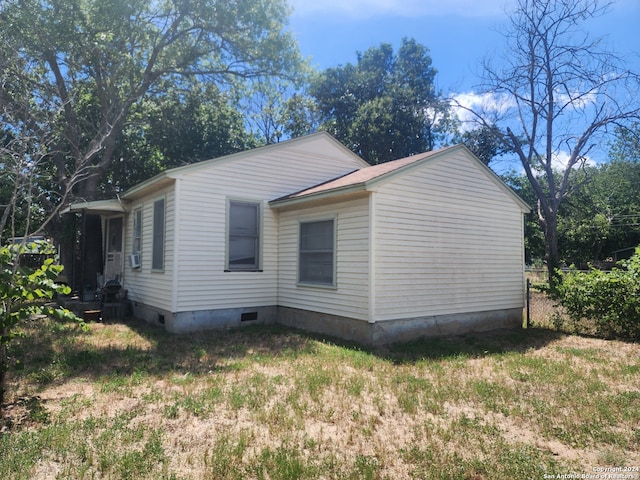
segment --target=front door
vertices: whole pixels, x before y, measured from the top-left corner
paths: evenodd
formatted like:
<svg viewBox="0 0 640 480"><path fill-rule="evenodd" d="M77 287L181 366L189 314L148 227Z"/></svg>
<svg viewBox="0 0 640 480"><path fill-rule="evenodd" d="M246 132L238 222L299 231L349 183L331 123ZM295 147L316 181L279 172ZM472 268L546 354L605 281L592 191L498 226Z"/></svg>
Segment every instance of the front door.
<svg viewBox="0 0 640 480"><path fill-rule="evenodd" d="M105 258L104 281L114 280L121 281L123 266L122 260L123 256L123 217L114 217L108 219L107 223L106 252Z"/></svg>

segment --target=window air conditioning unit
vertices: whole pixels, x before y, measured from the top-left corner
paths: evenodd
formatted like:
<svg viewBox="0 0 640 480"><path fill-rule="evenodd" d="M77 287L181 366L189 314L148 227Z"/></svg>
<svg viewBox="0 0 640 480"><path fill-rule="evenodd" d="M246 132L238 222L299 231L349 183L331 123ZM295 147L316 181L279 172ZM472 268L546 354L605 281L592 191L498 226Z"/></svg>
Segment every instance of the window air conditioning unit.
<svg viewBox="0 0 640 480"><path fill-rule="evenodd" d="M141 261L140 254L131 254L129 258L130 262L130 266L135 269L141 267Z"/></svg>

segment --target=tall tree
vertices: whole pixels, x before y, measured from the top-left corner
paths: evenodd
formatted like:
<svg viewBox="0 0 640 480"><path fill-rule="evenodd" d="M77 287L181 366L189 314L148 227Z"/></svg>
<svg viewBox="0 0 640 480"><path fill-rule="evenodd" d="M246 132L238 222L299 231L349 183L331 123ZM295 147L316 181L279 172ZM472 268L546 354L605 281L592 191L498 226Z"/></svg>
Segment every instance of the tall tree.
<svg viewBox="0 0 640 480"><path fill-rule="evenodd" d="M57 130L58 141L49 159L55 163L63 198L68 197L72 189L80 197L91 199L96 196L97 186L111 164L119 135L133 106L164 79L179 76L197 76L228 87L236 80L269 75L294 75L300 57L290 35L284 29L289 8L283 0L169 0L154 2L138 0L5 0L0 7L0 45L21 61L2 63L1 78L25 78L30 94L24 97L32 109L45 109L58 112L58 120L49 125ZM21 128L22 124L13 124L10 128Z"/></svg>
<svg viewBox="0 0 640 480"><path fill-rule="evenodd" d="M307 63L303 63L298 71L299 75L295 80L278 77L262 77L253 82L240 96L239 107L245 114L250 134L264 144L278 143L282 140L297 137L314 132L319 124L317 105L305 90L309 85L310 78L317 73Z"/></svg>
<svg viewBox="0 0 640 480"><path fill-rule="evenodd" d="M13 76L0 76L0 244L9 237L26 235L35 224L40 225L44 213L39 207L38 198L52 201L59 200L58 192L55 188L45 192L41 190L40 181L45 181L49 171L47 159L55 150L56 139L50 126L56 123L56 109L49 106L44 98L33 98L30 89L33 76L31 64L13 50L0 48L0 73L12 69L19 73Z"/></svg>
<svg viewBox="0 0 640 480"><path fill-rule="evenodd" d="M611 142L610 147L609 154L612 160L634 162L640 163L640 122L635 122L629 126L616 128L616 134L615 139Z"/></svg>
<svg viewBox="0 0 640 480"><path fill-rule="evenodd" d="M433 149L446 124L448 107L438 96L434 84L436 70L432 65L428 49L412 39L404 38L396 54L390 44L382 44L357 55L357 63L328 69L321 73L313 80L309 92L315 100L322 119L322 127L331 133L370 163L375 164Z"/></svg>
<svg viewBox="0 0 640 480"><path fill-rule="evenodd" d="M635 246L640 244L640 162L627 160L614 160L596 167L589 167L583 171L574 172L578 182L585 177L590 180L562 205L559 220L560 257L570 264L584 265L593 260L602 260L611 255L613 251Z"/></svg>
<svg viewBox="0 0 640 480"><path fill-rule="evenodd" d="M481 125L480 127L472 130L468 130L454 136L454 142L463 144L468 148L487 166L497 157L509 153L509 145L504 142L499 132L495 126L491 126Z"/></svg>
<svg viewBox="0 0 640 480"><path fill-rule="evenodd" d="M543 260L545 253L545 239L536 215L533 211L524 216L525 263L529 265L536 265ZM535 205L536 201L536 195L531 186L525 174L512 170L500 175L503 181L521 198L530 205Z"/></svg>
<svg viewBox="0 0 640 480"><path fill-rule="evenodd" d="M244 114L232 104L237 100L227 92L221 92L216 85L190 79L177 85L173 82L163 82L160 94L150 95L133 106L114 152L114 159L107 173L107 181L100 186L101 194L110 198L132 186L167 169L248 149L257 145L257 140L246 132Z"/></svg>
<svg viewBox="0 0 640 480"><path fill-rule="evenodd" d="M287 128L289 112L288 107L288 99L294 98L297 88L296 84L284 78L261 78L251 84L241 96L239 108L245 113L246 121L252 136L256 138L263 144L270 144L277 143L289 136Z"/></svg>
<svg viewBox="0 0 640 480"><path fill-rule="evenodd" d="M293 138L309 134L317 130L320 124L320 114L317 106L315 102L311 97L304 93L295 93L285 101L285 105L283 113L284 125L284 132L291 138Z"/></svg>
<svg viewBox="0 0 640 480"><path fill-rule="evenodd" d="M479 120L489 127L495 122L504 140L508 142L520 161L537 198L538 218L545 234L546 258L552 288L559 262L558 235L558 219L561 203L579 187L574 181L573 170L584 166L589 155L595 154L609 128L639 118L640 106L636 93L640 82L637 74L627 69L623 60L607 49L602 39L591 39L585 30L587 23L606 13L612 2L596 0L517 0L515 8L509 15L510 24L506 35L506 51L498 67L489 61L485 62L482 92L502 101L503 117L489 117L486 112L474 112ZM566 160L561 167L557 161L564 156Z"/></svg>

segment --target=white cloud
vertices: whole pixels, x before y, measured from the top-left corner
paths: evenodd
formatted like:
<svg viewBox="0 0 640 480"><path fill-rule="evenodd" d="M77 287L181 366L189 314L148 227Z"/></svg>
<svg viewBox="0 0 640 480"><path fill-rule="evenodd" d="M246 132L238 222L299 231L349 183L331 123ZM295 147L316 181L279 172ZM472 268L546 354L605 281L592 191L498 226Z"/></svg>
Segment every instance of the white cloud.
<svg viewBox="0 0 640 480"><path fill-rule="evenodd" d="M319 14L326 14L346 16L356 19L384 15L389 15L399 17L412 17L428 15L459 15L467 17L478 17L499 15L504 12L504 7L514 1L506 0L485 0L481 2L477 0L342 0L289 0L290 5L294 7L294 15L308 16Z"/></svg>
<svg viewBox="0 0 640 480"><path fill-rule="evenodd" d="M460 128L463 132L475 129L479 126L477 118L469 110L482 114L483 118L491 121L505 116L508 111L516 106L514 100L509 96L505 94L498 95L489 93L481 94L471 91L453 95L453 110L461 123ZM558 151L553 154L552 161L552 166L554 170L562 172L566 169L570 156L568 152L564 151ZM597 166L596 160L591 157L585 157L584 165L591 166ZM505 171L513 167L512 158L509 158ZM572 168L577 168L583 165L583 162L579 162ZM588 104L588 97L585 97L584 102ZM496 168L497 164L492 164L492 168ZM525 171L521 169L521 174Z"/></svg>
<svg viewBox="0 0 640 480"><path fill-rule="evenodd" d="M492 111L498 113L503 113L514 106L514 102L511 96L504 94L485 93L481 94L471 91L467 92L454 94L453 99L462 106L473 109L479 109L483 111Z"/></svg>
<svg viewBox="0 0 640 480"><path fill-rule="evenodd" d="M566 168L569 161L570 156L568 152L564 151L560 151L553 154L552 162L552 166L554 170L563 172ZM589 157L586 157L584 163L585 165L590 166L596 166L597 164L595 160ZM581 162L578 162L573 168L576 168L583 165Z"/></svg>
<svg viewBox="0 0 640 480"><path fill-rule="evenodd" d="M555 93L556 99L559 103L570 105L575 109L582 110L590 106L595 105L598 99L598 94L596 89L589 92L577 91L568 93L559 91Z"/></svg>
<svg viewBox="0 0 640 480"><path fill-rule="evenodd" d="M456 115L460 121L462 130L477 128L477 118L470 110L482 114L485 119L494 119L503 115L510 109L515 106L513 99L510 96L502 94L498 95L490 93L480 94L471 91L453 95L453 108Z"/></svg>

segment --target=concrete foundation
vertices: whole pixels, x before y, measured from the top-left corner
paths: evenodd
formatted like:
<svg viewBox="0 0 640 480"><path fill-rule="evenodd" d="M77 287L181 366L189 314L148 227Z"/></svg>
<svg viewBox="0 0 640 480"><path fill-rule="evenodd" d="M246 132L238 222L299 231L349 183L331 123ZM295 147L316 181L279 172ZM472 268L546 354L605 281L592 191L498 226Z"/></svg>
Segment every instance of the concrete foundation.
<svg viewBox="0 0 640 480"><path fill-rule="evenodd" d="M523 328L523 312L522 308L491 311L462 313L456 314L419 317L379 322L373 324L371 344L376 345L392 343L402 343L424 337L438 337L488 331L499 329L508 329Z"/></svg>
<svg viewBox="0 0 640 480"><path fill-rule="evenodd" d="M373 324L362 320L310 311L280 306L278 310L278 323L287 326L304 330L311 332L334 337L367 345L371 343L371 335Z"/></svg>
<svg viewBox="0 0 640 480"><path fill-rule="evenodd" d="M144 305L133 303L134 315L151 323L163 326L167 331L174 333L184 333L207 330L235 328L256 324L279 324L367 345L378 345L407 342L423 337L439 337L508 328L522 328L522 308L419 317L382 321L371 323L362 320L310 311L279 306L269 306L172 313L159 311Z"/></svg>
<svg viewBox="0 0 640 480"><path fill-rule="evenodd" d="M132 312L134 317L145 321L149 323L165 327L167 320L171 320L173 315L171 312L142 304L134 301L131 305Z"/></svg>
<svg viewBox="0 0 640 480"><path fill-rule="evenodd" d="M463 313L447 315L418 317L383 321L371 323L355 319L284 307L279 307L278 323L289 326L313 332L332 336L367 345L381 345L395 343L402 343L425 337L439 337L508 328L522 328L522 308L494 311Z"/></svg>
<svg viewBox="0 0 640 480"><path fill-rule="evenodd" d="M186 333L205 330L226 329L258 324L271 324L276 323L278 306L249 307L230 309L221 309L201 311L193 311L173 313L156 309L140 304L134 304L133 309L134 316L150 323L161 325L168 331L172 333Z"/></svg>

